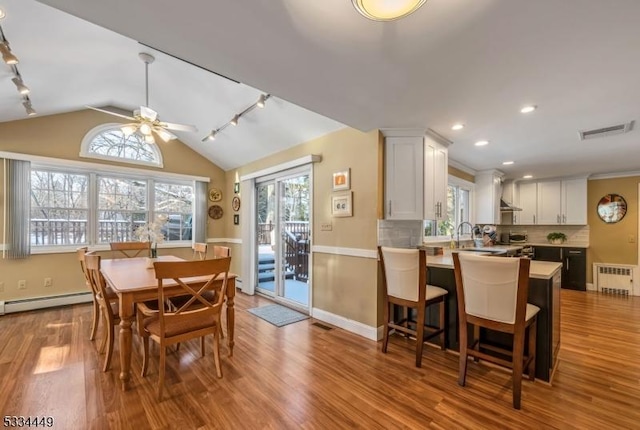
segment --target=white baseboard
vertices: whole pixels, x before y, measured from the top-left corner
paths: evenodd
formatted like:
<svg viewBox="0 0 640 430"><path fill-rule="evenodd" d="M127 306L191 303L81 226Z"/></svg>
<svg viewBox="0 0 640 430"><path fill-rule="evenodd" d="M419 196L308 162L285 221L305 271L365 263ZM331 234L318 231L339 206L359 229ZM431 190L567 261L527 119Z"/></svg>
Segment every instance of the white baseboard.
<svg viewBox="0 0 640 430"><path fill-rule="evenodd" d="M316 319L333 325L371 340L376 341L382 338L382 327L377 327L379 328L369 326L354 320L351 320L346 318L323 310L318 308L313 308L311 316Z"/></svg>
<svg viewBox="0 0 640 430"><path fill-rule="evenodd" d="M64 295L45 297L24 299L2 302L0 302L0 315L11 313L27 311L59 306L92 302L92 297L91 292L84 292L78 293Z"/></svg>
<svg viewBox="0 0 640 430"><path fill-rule="evenodd" d="M586 290L589 291L597 291L597 289L593 283L586 283Z"/></svg>

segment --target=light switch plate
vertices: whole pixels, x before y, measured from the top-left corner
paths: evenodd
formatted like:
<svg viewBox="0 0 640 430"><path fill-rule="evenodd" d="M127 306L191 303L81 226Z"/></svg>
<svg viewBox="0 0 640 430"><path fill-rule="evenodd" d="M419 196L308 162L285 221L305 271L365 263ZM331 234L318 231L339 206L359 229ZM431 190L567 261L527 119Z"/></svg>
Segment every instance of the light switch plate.
<svg viewBox="0 0 640 430"><path fill-rule="evenodd" d="M321 231L332 231L332 223L321 223Z"/></svg>

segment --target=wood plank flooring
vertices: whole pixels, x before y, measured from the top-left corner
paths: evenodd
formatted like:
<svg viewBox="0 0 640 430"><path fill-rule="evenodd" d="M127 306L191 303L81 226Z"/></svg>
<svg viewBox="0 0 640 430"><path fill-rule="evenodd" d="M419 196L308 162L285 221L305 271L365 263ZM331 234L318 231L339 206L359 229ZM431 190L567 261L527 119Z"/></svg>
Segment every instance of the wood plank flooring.
<svg viewBox="0 0 640 430"><path fill-rule="evenodd" d="M640 429L640 297L622 298L562 290L562 343L559 364L552 387L540 382L523 381L522 411L515 411L511 405L511 379L508 372L479 363L470 362L466 388L457 386L458 355L427 346L421 370L414 367L414 342L394 335L387 355L380 352L380 344L336 328L327 331L308 320L278 328L246 312L249 308L268 303L266 299L237 294L235 357L228 358L226 344L222 349L224 378L216 379L209 339L207 356L200 358L198 341L184 344L179 351L168 354L165 400L156 402L158 351L154 348L147 378L140 378L141 352L134 335L132 390L121 392L118 382L119 356L116 348L110 372L101 372L102 355L97 353L97 341L88 341L91 317L89 304L0 316L0 415L54 416L56 429L330 429L355 428L378 429Z"/></svg>

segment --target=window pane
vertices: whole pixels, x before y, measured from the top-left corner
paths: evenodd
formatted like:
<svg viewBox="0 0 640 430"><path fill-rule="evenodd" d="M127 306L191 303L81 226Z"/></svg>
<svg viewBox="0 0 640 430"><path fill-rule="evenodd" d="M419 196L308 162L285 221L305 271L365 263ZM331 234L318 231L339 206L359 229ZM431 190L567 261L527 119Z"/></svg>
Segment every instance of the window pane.
<svg viewBox="0 0 640 430"><path fill-rule="evenodd" d="M134 233L137 227L147 222L147 182L136 179L109 177L99 177L98 182L98 243L126 241L135 240Z"/></svg>
<svg viewBox="0 0 640 430"><path fill-rule="evenodd" d="M162 183L155 183L155 194L154 211L157 216L167 220L161 230L164 235L165 240L169 241L180 240L192 240L192 218L194 198L194 193L193 186Z"/></svg>
<svg viewBox="0 0 640 430"><path fill-rule="evenodd" d="M155 149L152 145L145 142L143 137L136 133L126 136L120 128L113 128L96 135L91 142L88 149L88 153L97 155L131 160L148 162L156 164L161 164L157 156Z"/></svg>
<svg viewBox="0 0 640 430"><path fill-rule="evenodd" d="M88 190L89 180L88 175L72 174L39 170L32 170L31 177L31 207L30 234L32 246L53 245L78 245L88 243L87 232L88 206Z"/></svg>

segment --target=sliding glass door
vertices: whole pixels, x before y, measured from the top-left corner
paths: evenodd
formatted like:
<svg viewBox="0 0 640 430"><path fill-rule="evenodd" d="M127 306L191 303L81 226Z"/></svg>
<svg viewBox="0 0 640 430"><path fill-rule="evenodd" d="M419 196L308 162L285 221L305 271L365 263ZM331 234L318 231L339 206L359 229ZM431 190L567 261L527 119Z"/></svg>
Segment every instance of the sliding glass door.
<svg viewBox="0 0 640 430"><path fill-rule="evenodd" d="M257 287L258 292L271 296L276 300L305 310L309 309L309 274L311 191L309 168L282 173L274 176L256 180L256 236L258 254L256 259Z"/></svg>

